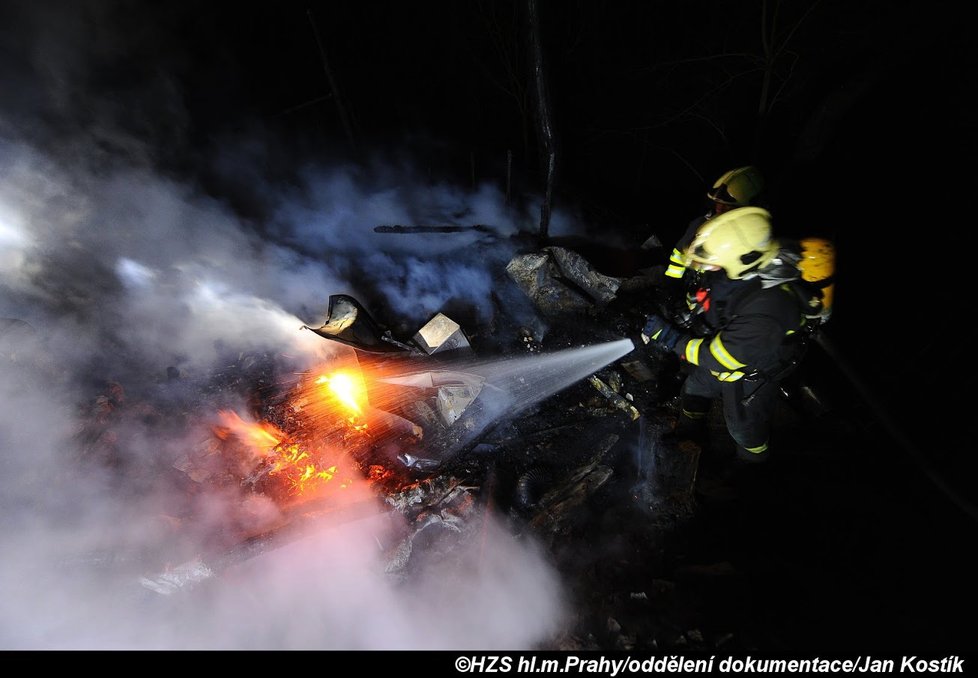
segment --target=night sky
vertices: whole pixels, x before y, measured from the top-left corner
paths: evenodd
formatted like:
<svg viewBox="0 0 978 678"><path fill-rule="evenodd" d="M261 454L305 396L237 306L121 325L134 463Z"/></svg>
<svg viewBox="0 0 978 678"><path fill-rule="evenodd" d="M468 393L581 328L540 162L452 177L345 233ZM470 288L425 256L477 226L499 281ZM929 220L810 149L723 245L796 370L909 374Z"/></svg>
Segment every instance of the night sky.
<svg viewBox="0 0 978 678"><path fill-rule="evenodd" d="M175 363L187 372L209 363L212 340L281 343L298 324L323 320L325 299L336 292L365 296L389 322L419 323L449 302L471 301L476 323L512 249L480 259L471 240L401 243L371 233L374 225L487 225L517 246L538 231L544 186L525 2L283 2L268 3L2 2L0 9L0 316L27 320L44 335L45 347L68 363L79 398L90 396L91 373L135 383ZM884 469L891 463L914 474L917 453L965 496L975 497L968 431L970 256L969 204L975 180L975 48L959 3L749 1L539 2L540 37L557 164L550 235L579 242L579 251L609 275L630 276L643 261L635 249L652 234L669 248L692 218L706 209L705 190L728 168L755 163L764 171L777 234L829 236L839 251L835 315L826 330L849 364L835 373L844 390L856 379L872 393L874 406L849 404L869 420L886 411L912 449L910 456L884 424L868 424L880 447L868 452ZM0 620L0 647L129 645L140 642L51 624L39 613L37 634L14 632L14 614ZM16 407L0 427L4 455L26 439L54 449L73 423L66 392L63 420L26 426ZM205 322L177 320L198 309L193 290L205 278L218 299ZM2 396L25 405L43 403L49 388L42 385ZM5 482L7 508L24 506L17 466ZM214 642L234 646L241 638L228 633ZM19 570L10 566L0 581L10 585ZM60 515L62 504L38 509Z"/></svg>

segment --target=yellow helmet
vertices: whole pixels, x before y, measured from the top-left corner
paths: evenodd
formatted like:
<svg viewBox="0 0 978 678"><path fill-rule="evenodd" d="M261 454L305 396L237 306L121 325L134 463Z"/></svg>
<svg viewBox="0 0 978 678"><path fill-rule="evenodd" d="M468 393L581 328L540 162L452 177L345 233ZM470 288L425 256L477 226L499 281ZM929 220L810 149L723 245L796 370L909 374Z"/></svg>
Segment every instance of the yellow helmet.
<svg viewBox="0 0 978 678"><path fill-rule="evenodd" d="M763 208L747 206L734 209L707 220L701 225L686 252L686 266L699 270L710 270L723 269L729 279L740 279L748 272L762 267L769 263L778 253L780 246L771 236L771 214Z"/></svg>
<svg viewBox="0 0 978 678"><path fill-rule="evenodd" d="M809 237L800 240L801 260L797 263L803 279L813 283L822 290L822 302L826 315L831 312L834 288L835 252L834 244L825 238Z"/></svg>
<svg viewBox="0 0 978 678"><path fill-rule="evenodd" d="M718 179L707 193L707 197L714 202L737 207L748 206L764 189L765 183L760 171L754 166L745 166L728 171Z"/></svg>

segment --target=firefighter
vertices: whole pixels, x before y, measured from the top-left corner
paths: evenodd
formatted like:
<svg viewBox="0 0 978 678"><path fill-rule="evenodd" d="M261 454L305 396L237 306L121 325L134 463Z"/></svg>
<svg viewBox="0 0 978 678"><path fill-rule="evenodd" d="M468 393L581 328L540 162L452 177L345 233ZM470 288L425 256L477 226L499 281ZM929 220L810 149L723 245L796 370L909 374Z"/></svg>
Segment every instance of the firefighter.
<svg viewBox="0 0 978 678"><path fill-rule="evenodd" d="M799 264L801 257L797 248L785 245L772 237L771 213L761 207L748 206L731 209L702 222L683 255L682 265L700 273L693 312L702 319L703 334L693 333L657 315L648 315L641 333L642 342L678 354L685 377L680 392L681 409L676 432L688 432L704 424L714 400L721 400L727 430L737 447L737 457L746 461L761 461L768 457L770 429L780 383L793 371L804 355L809 326L817 321L822 311L821 296L817 289L802 279Z"/></svg>
<svg viewBox="0 0 978 678"><path fill-rule="evenodd" d="M709 210L692 220L672 250L664 275L664 297L661 307L667 317L681 326L687 326L692 319L688 306L693 302L688 296L691 287L695 287L694 275L688 272L684 258L686 250L701 225L712 218L735 208L747 206L758 206L765 186L763 175L756 166L749 165L729 170L716 180L706 196L710 202Z"/></svg>

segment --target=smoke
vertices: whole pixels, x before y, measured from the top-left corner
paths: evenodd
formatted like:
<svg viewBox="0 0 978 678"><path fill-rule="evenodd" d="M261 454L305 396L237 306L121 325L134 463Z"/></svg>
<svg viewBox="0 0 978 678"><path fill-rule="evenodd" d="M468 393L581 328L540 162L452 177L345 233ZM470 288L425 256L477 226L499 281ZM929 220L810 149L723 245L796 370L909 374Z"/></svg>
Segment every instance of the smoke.
<svg viewBox="0 0 978 678"><path fill-rule="evenodd" d="M460 540L449 560L432 559L408 584L389 575L383 555L399 528L365 484L350 480L349 501L372 508L355 520L315 525L259 556L228 564L169 596L140 584L148 564L165 563L171 572L238 547L233 535L279 529L288 518L267 498L187 475L183 460L201 452L220 408L244 410L249 394L226 385L254 354L255 381L267 389L285 388L291 375L332 358L337 347L300 327L322 321L330 294L349 292L417 326L448 302L470 305L477 321L489 318L513 247L507 240L529 221L490 184L472 189L418 179L410 160L350 164L306 161L281 184L252 167L240 167L260 216L242 214L234 201L204 187L194 171L172 171L181 154L213 172L232 172L227 151L188 146L193 120L168 69L188 62L163 39L172 22L133 15L126 5L74 3L41 7L14 3L4 8L0 74L24 86L0 108L0 453L0 588L5 596L0 617L0 647L15 649L185 648L337 649L531 648L558 628L563 610L561 583L535 544L514 538L487 516L479 541ZM464 233L382 234L375 225L481 226ZM153 73L146 80L126 76L130 60ZM557 228L572 227L571 217L556 215ZM255 136L238 142L254 155Z"/></svg>

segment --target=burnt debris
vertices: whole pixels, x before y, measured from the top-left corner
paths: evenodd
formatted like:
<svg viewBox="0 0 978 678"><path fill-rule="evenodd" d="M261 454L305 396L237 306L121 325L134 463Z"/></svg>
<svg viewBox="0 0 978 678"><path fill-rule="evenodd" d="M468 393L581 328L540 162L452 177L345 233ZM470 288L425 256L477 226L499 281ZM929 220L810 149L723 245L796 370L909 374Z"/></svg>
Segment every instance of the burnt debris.
<svg viewBox="0 0 978 678"><path fill-rule="evenodd" d="M381 544L389 577L406 586L434 559L445 562L478 536L489 513L503 515L514 534L542 542L570 583L580 611L546 649L728 649L743 641L728 618L705 626L704 588L738 579L737 569L724 562L692 562L683 545L702 512L730 500L729 468L723 460L722 424L714 425L714 441L679 439L672 432L679 378L674 360L638 348L626 337L654 304L660 270L648 270L633 278L616 278L596 272L583 256L565 248L552 247L513 258L506 272L539 314L535 324L496 322L496 331L510 333L491 344L509 350L485 355L474 348L466 329L446 313L438 313L415 331L398 337L351 295L332 295L324 324L305 328L342 347L335 364L282 381L278 355L237 355L215 374L190 376L168 369L159 387L194 383L182 398L130 399L121 385L110 383L93 400L82 437L88 463L119 467L126 462L118 433L132 416L162 427L182 427L196 442L162 460L153 473L163 472L175 488L191 497L218 486L240 493L240 512L217 527L203 552L180 539L181 528L196 523L192 500L166 516L172 535L167 551L96 560L102 566L123 569L141 591L164 596L189 595L233 566L281 547L325 527L387 513L399 519L390 543ZM531 394L536 365L559 353L617 341L625 346L612 358L588 364L580 377ZM215 397L249 404L243 417L226 412L203 427L192 419L198 401ZM334 490L355 480L372 486L373 498L349 500ZM341 386L340 373L362 392L346 401L323 390ZM259 517L263 501L276 507L271 516Z"/></svg>

